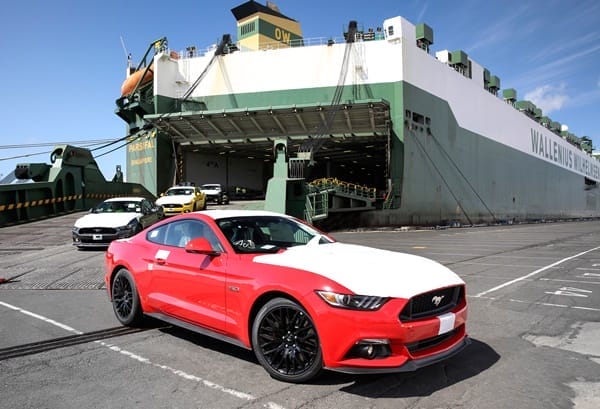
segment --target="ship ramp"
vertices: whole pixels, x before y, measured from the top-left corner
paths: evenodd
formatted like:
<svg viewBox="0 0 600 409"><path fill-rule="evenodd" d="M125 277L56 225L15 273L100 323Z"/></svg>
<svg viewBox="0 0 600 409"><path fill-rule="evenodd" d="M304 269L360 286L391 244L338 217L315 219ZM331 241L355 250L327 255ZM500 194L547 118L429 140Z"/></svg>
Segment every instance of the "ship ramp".
<svg viewBox="0 0 600 409"><path fill-rule="evenodd" d="M102 174L89 149L67 145L59 145L54 148L50 158L51 164L43 163L22 163L17 165L12 178L5 184L0 184L0 227L88 209L93 207L108 198L118 196L142 196L154 201L155 197L141 184L123 182L119 166L113 181L107 181Z"/></svg>

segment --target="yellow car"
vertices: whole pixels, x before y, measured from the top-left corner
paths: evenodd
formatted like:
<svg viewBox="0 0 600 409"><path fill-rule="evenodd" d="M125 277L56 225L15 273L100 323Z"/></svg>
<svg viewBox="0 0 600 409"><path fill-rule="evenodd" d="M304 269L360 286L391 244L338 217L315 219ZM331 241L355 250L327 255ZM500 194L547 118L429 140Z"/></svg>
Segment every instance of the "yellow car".
<svg viewBox="0 0 600 409"><path fill-rule="evenodd" d="M162 206L165 216L170 216L178 214L191 212L206 209L206 195L198 188L194 186L175 186L170 188L155 201L157 206Z"/></svg>

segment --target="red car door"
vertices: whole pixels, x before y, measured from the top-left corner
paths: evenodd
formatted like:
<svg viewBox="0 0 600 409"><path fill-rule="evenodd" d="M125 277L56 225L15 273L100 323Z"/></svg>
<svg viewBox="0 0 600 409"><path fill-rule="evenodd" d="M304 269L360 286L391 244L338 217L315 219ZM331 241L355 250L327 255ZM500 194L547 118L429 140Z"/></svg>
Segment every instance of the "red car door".
<svg viewBox="0 0 600 409"><path fill-rule="evenodd" d="M159 309L164 314L220 332L224 332L226 315L225 294L227 256L226 252L216 256L185 252L184 246L189 239L207 235L208 226L199 220L187 219L169 224L169 229L173 229L166 235L173 237L163 246L158 246L153 259L151 285L148 297L155 308Z"/></svg>

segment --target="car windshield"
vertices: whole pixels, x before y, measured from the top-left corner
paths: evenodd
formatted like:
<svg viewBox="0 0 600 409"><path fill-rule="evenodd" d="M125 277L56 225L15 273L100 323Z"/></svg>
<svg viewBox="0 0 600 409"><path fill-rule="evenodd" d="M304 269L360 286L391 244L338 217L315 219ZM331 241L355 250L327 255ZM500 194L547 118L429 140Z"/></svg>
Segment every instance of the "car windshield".
<svg viewBox="0 0 600 409"><path fill-rule="evenodd" d="M209 190L220 190L220 185L212 185L204 184L206 185L202 185L202 189Z"/></svg>
<svg viewBox="0 0 600 409"><path fill-rule="evenodd" d="M179 188L175 189L171 189L167 190L166 194L167 196L184 195L190 195L193 193L193 189L187 188Z"/></svg>
<svg viewBox="0 0 600 409"><path fill-rule="evenodd" d="M139 202L131 201L106 201L97 206L93 211L95 213L108 213L137 212L141 212L141 205Z"/></svg>
<svg viewBox="0 0 600 409"><path fill-rule="evenodd" d="M331 243L332 241L310 226L285 217L271 216L256 216L248 217L225 218L216 220L218 226L237 252L244 253L266 253L275 252L283 248L306 245Z"/></svg>

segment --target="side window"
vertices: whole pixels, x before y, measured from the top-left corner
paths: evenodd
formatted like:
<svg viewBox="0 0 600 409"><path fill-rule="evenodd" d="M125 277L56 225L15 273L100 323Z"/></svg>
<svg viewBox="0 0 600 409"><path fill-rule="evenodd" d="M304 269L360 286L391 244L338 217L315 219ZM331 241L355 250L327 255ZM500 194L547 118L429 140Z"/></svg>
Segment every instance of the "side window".
<svg viewBox="0 0 600 409"><path fill-rule="evenodd" d="M168 228L169 225L163 225L161 226L153 229L149 231L146 235L147 240L154 243L163 245L166 244L166 232Z"/></svg>
<svg viewBox="0 0 600 409"><path fill-rule="evenodd" d="M166 227L164 234L164 240L160 241L152 240L149 235L148 240L161 244L183 248L192 238L202 237L206 238L211 244L214 250L223 251L223 249L216 235L208 225L202 221L191 219L185 219L164 225L157 229L156 230ZM160 235L157 233L156 238Z"/></svg>

